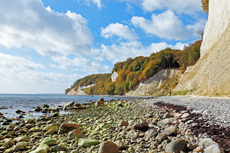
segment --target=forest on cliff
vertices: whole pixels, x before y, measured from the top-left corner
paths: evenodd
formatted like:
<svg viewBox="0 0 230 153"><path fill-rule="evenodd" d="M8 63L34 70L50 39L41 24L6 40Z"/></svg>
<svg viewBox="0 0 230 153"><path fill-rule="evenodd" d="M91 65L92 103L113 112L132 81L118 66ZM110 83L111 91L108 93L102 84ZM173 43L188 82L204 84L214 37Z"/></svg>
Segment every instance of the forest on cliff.
<svg viewBox="0 0 230 153"><path fill-rule="evenodd" d="M78 80L69 88L65 90L66 95L72 88L76 91L79 87L86 86L93 84L95 84L95 86L86 89L82 89L89 95L123 95L129 91L135 88L140 82L144 82L158 72L163 69L172 68L180 68L183 74L187 67L193 65L197 62L200 57L200 52L201 40L200 40L186 47L182 50L178 50L167 48L156 53L152 53L149 57L140 56L133 59L129 58L125 61L116 63L113 68L112 72L117 72L119 75L114 83L111 79L112 73L104 74L94 74L83 78Z"/></svg>

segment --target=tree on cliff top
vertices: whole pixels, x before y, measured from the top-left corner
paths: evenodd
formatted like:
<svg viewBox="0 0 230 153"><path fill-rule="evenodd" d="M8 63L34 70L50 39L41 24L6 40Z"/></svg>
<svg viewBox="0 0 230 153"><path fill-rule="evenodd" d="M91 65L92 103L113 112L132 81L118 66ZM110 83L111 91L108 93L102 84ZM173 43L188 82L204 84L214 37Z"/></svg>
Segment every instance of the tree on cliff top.
<svg viewBox="0 0 230 153"><path fill-rule="evenodd" d="M209 6L209 0L201 0L202 3L202 7L205 14L208 14Z"/></svg>

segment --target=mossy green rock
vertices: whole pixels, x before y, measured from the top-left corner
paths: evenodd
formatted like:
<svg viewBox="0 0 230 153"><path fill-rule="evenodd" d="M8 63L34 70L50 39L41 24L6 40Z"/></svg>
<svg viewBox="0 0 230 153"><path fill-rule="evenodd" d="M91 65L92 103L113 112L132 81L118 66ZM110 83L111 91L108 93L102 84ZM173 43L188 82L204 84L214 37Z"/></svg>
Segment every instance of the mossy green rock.
<svg viewBox="0 0 230 153"><path fill-rule="evenodd" d="M56 124L51 124L47 125L44 129L43 127L43 131L48 131L52 129L57 130L58 130L58 128Z"/></svg>
<svg viewBox="0 0 230 153"><path fill-rule="evenodd" d="M54 134L54 133L58 133L58 129L54 128L55 129L51 129L45 133L45 135Z"/></svg>
<svg viewBox="0 0 230 153"><path fill-rule="evenodd" d="M8 148L13 146L15 144L13 140L11 139L5 139L4 145L3 146Z"/></svg>
<svg viewBox="0 0 230 153"><path fill-rule="evenodd" d="M27 143L28 142L21 142L17 143L13 149L14 151L18 151L26 149Z"/></svg>
<svg viewBox="0 0 230 153"><path fill-rule="evenodd" d="M38 148L35 150L29 153L44 153L51 152L51 151L50 147L46 144L40 144Z"/></svg>
<svg viewBox="0 0 230 153"><path fill-rule="evenodd" d="M3 152L6 153L12 153L13 151L13 149L11 148L7 149Z"/></svg>
<svg viewBox="0 0 230 153"><path fill-rule="evenodd" d="M68 139L78 139L83 137L83 133L78 129L76 129L74 130L69 132L68 135Z"/></svg>
<svg viewBox="0 0 230 153"><path fill-rule="evenodd" d="M41 144L45 144L49 146L52 146L57 144L56 140L53 139L49 137L47 138L45 138L41 143Z"/></svg>
<svg viewBox="0 0 230 153"><path fill-rule="evenodd" d="M51 152L65 151L67 150L67 148L63 146L54 146L51 148Z"/></svg>
<svg viewBox="0 0 230 153"><path fill-rule="evenodd" d="M78 144L79 146L88 147L99 144L100 142L97 140L86 138L81 138L80 140L79 138Z"/></svg>

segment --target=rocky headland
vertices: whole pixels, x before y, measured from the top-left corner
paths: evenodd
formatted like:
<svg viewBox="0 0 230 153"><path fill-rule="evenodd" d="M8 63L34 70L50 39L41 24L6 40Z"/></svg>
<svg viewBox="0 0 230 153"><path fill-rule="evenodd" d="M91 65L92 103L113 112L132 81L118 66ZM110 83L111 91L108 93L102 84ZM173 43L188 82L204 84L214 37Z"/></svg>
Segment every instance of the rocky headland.
<svg viewBox="0 0 230 153"><path fill-rule="evenodd" d="M10 153L11 152L21 152L25 153L29 152L36 153L58 152L61 153L79 153L83 152L116 153L120 152L124 153L129 152L142 153L146 152L153 153L157 152L174 153L181 153L185 152L194 153L218 153L229 152L229 129L227 125L221 125L221 122L216 122L217 118L212 116L213 111L209 109L201 111L194 103L191 99L176 97L159 97L161 98L149 99L123 100L105 102L102 98L97 102L82 104L68 103L58 109L71 109L75 110L73 113L60 116L57 111L50 116L43 116L37 119L19 119L17 122L2 126L0 130L0 152ZM52 111L46 106L42 106L45 108L39 107L41 111ZM189 106L182 106L186 100ZM198 106L207 105L201 102Z"/></svg>

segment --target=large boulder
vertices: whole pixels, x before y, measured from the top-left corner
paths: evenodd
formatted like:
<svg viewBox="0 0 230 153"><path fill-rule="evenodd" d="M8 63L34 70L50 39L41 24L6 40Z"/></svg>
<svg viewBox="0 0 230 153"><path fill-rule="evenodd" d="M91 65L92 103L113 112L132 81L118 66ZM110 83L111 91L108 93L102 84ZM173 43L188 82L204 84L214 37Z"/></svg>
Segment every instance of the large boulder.
<svg viewBox="0 0 230 153"><path fill-rule="evenodd" d="M178 139L178 140L173 141L166 145L165 150L167 153L180 153L180 151L186 151L187 147L187 142L186 141L182 139Z"/></svg>
<svg viewBox="0 0 230 153"><path fill-rule="evenodd" d="M213 144L204 149L204 153L224 153L224 151L220 148L218 144Z"/></svg>
<svg viewBox="0 0 230 153"><path fill-rule="evenodd" d="M104 141L106 142L102 142L100 145L100 147L98 153L118 153L119 151L119 150L118 146L114 143L110 141Z"/></svg>
<svg viewBox="0 0 230 153"><path fill-rule="evenodd" d="M71 131L75 129L78 129L79 127L79 125L75 123L62 123L60 127L58 132L59 134L64 133L69 133L67 132Z"/></svg>
<svg viewBox="0 0 230 153"><path fill-rule="evenodd" d="M96 107L101 106L105 105L104 104L104 98L100 98L99 101L98 100L95 104Z"/></svg>
<svg viewBox="0 0 230 153"><path fill-rule="evenodd" d="M211 145L216 144L218 143L214 142L211 138L203 138L205 139L201 139L198 144L200 147L205 148L206 148Z"/></svg>
<svg viewBox="0 0 230 153"><path fill-rule="evenodd" d="M64 111L65 110L70 109L74 107L74 102L67 102L69 103L65 103L63 106Z"/></svg>

